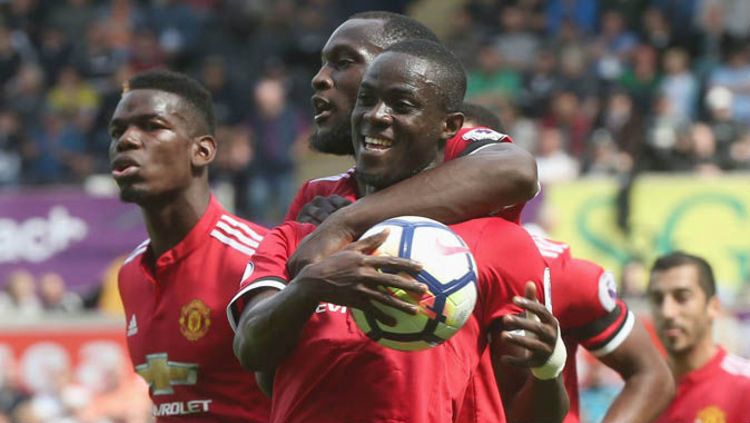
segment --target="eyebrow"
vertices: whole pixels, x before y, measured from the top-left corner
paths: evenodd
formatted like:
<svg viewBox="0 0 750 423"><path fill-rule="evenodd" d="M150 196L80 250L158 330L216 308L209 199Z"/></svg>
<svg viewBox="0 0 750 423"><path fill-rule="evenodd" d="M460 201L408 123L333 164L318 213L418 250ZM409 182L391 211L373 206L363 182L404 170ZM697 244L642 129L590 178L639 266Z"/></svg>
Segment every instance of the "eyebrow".
<svg viewBox="0 0 750 423"><path fill-rule="evenodd" d="M325 56L345 53L355 55L358 57L362 57L362 54L357 50L348 45L344 44L336 44L329 49L321 51L321 58L325 59Z"/></svg>
<svg viewBox="0 0 750 423"><path fill-rule="evenodd" d="M115 126L122 125L128 122L146 121L157 118L166 122L169 122L165 117L159 114L155 113L145 113L137 115L131 116L127 118L115 118L110 121L109 126L110 128Z"/></svg>

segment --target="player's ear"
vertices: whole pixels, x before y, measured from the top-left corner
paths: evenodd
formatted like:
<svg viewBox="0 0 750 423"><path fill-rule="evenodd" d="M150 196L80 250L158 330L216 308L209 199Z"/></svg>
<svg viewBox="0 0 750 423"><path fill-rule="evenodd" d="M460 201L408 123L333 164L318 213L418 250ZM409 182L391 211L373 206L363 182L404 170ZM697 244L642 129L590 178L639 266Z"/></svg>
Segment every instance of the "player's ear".
<svg viewBox="0 0 750 423"><path fill-rule="evenodd" d="M707 307L707 311L708 315L711 320L715 320L720 314L721 310L721 306L717 294L708 299Z"/></svg>
<svg viewBox="0 0 750 423"><path fill-rule="evenodd" d="M207 166L215 159L217 144L215 138L210 135L204 135L194 139L191 159L193 167L202 168Z"/></svg>
<svg viewBox="0 0 750 423"><path fill-rule="evenodd" d="M464 120L464 115L460 112L447 113L443 123L441 138L444 140L447 140L451 138L462 128Z"/></svg>

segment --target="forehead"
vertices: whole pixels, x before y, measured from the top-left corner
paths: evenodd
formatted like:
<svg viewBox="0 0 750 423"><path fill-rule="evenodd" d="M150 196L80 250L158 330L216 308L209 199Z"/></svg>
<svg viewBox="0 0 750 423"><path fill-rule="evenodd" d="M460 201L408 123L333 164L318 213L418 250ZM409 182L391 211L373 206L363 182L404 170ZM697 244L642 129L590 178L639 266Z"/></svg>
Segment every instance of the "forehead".
<svg viewBox="0 0 750 423"><path fill-rule="evenodd" d="M700 290L699 277L698 269L693 265L689 264L685 264L665 270L653 272L649 286L649 291L656 292L666 292L678 290Z"/></svg>
<svg viewBox="0 0 750 423"><path fill-rule="evenodd" d="M178 95L168 92L151 89L136 89L124 93L121 98L114 113L113 118L125 119L130 116L145 115L158 115L166 118L179 115L183 112L183 101Z"/></svg>
<svg viewBox="0 0 750 423"><path fill-rule="evenodd" d="M343 48L371 54L376 54L383 50L383 33L384 21L375 19L351 19L346 21L337 28L330 37L323 49L323 54L339 49Z"/></svg>
<svg viewBox="0 0 750 423"><path fill-rule="evenodd" d="M433 71L429 62L423 59L408 54L397 52L387 52L378 56L365 73L363 80L372 85L391 84L403 84L417 89L437 87Z"/></svg>

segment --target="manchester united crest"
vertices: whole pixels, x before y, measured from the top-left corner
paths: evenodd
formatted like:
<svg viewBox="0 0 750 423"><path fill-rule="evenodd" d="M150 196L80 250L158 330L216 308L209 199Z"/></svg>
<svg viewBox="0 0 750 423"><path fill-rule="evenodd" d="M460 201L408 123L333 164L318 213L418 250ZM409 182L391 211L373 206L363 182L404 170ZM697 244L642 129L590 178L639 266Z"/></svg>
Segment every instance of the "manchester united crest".
<svg viewBox="0 0 750 423"><path fill-rule="evenodd" d="M705 408L698 412L695 422L698 423L725 423L727 422L725 413L722 410L715 406L710 406Z"/></svg>
<svg viewBox="0 0 750 423"><path fill-rule="evenodd" d="M190 341L195 341L203 337L208 331L211 324L210 313L210 308L204 302L199 299L194 299L182 308L179 319L180 329L181 333Z"/></svg>

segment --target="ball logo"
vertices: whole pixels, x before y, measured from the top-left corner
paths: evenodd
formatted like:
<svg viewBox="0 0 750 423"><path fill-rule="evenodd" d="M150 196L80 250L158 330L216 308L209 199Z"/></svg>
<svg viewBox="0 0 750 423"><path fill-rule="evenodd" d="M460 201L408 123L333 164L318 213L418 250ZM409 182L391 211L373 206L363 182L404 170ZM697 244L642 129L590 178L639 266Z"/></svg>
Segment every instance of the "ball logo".
<svg viewBox="0 0 750 423"><path fill-rule="evenodd" d="M715 406L709 406L699 411L696 417L695 423L727 423L725 412Z"/></svg>
<svg viewBox="0 0 750 423"><path fill-rule="evenodd" d="M468 247L460 245L453 246L449 245L445 245L442 240L438 238L435 244L435 248L440 254L445 255L463 254L470 253L470 251Z"/></svg>
<svg viewBox="0 0 750 423"><path fill-rule="evenodd" d="M182 308L179 320L180 330L184 337L190 341L196 341L204 336L208 331L211 324L210 313L210 308L204 302L199 299L194 299Z"/></svg>
<svg viewBox="0 0 750 423"><path fill-rule="evenodd" d="M464 140L473 142L485 140L498 141L504 139L506 135L493 130L488 128L476 128L465 133L462 137Z"/></svg>
<svg viewBox="0 0 750 423"><path fill-rule="evenodd" d="M612 311L616 306L617 292L617 288L614 276L611 272L604 272L599 279L599 290L598 295L603 308L608 312Z"/></svg>

